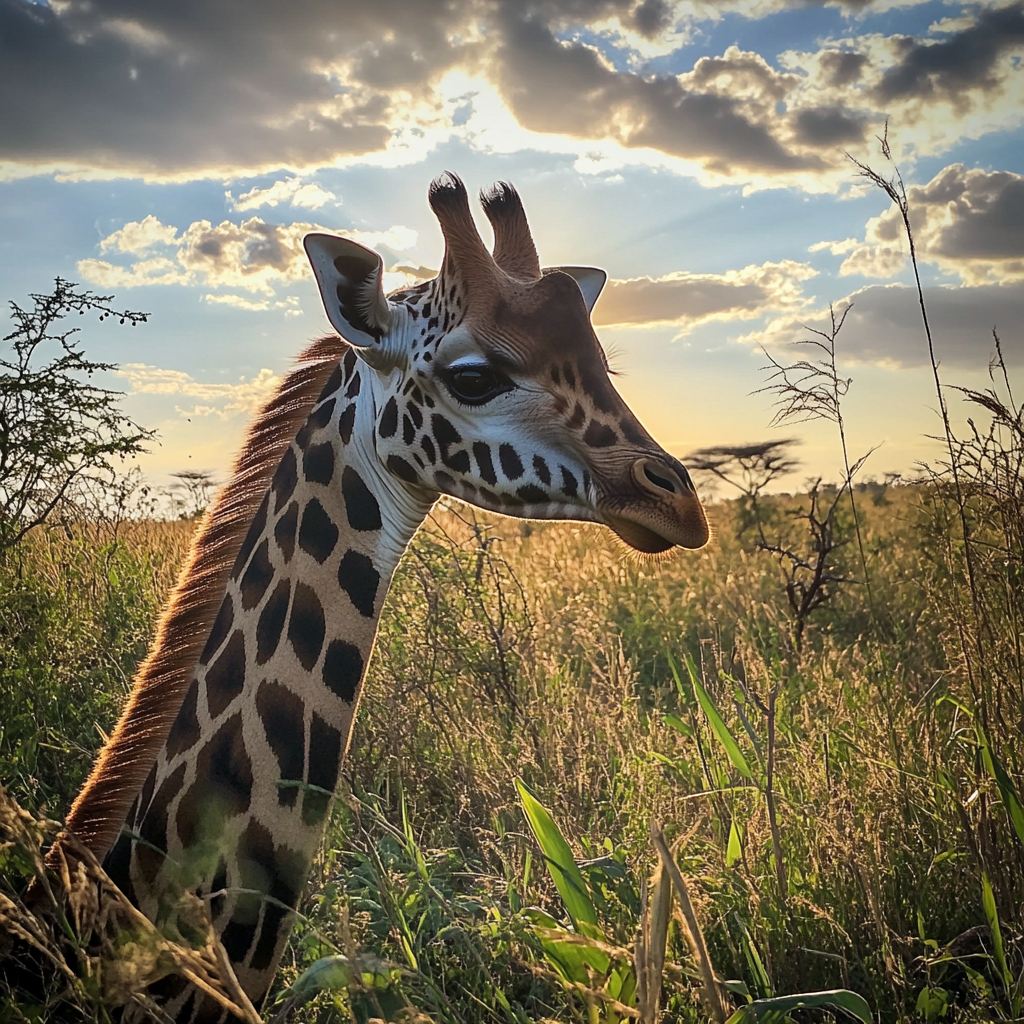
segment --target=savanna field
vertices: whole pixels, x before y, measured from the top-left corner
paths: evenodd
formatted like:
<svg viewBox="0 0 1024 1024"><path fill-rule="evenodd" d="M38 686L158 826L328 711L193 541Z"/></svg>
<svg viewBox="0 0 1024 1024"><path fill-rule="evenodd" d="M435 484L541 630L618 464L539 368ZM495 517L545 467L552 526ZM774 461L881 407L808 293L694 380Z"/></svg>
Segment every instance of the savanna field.
<svg viewBox="0 0 1024 1024"><path fill-rule="evenodd" d="M489 519L460 505L436 510L404 559L387 603L335 814L277 983L283 991L316 961L333 957L266 1012L297 1021L620 1022L646 1013L635 972L659 979L664 1021L703 1021L751 1006L747 1019L851 1020L842 1008L771 1008L754 1000L841 988L861 995L877 1020L1020 1020L1024 985L1024 820L1021 730L1024 725L1024 530L1021 420L1013 405L993 401L977 410L978 434L953 448L956 473L941 463L912 483L832 489L766 497L758 491L757 464L717 463L747 493L708 506L715 532L710 547L657 562L637 562L602 528ZM60 819L116 717L195 524L116 516L51 524L31 532L0 566L0 775L9 796L38 818ZM663 905L652 827L672 845L725 1006L710 1006L685 915ZM10 843L0 849L5 900L31 870L30 855ZM0 1021L59 1019L38 1005L8 997ZM77 987L75 1019L104 1018L94 981ZM668 920L663 966L650 934ZM558 857L565 841L579 870Z"/></svg>

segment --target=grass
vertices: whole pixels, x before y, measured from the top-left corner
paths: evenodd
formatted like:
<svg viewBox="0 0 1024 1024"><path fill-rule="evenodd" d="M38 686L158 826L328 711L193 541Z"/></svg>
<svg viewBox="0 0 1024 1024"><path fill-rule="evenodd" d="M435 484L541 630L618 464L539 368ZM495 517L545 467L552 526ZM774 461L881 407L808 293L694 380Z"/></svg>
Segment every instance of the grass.
<svg viewBox="0 0 1024 1024"><path fill-rule="evenodd" d="M850 584L814 613L800 648L794 647L782 567L735 530L737 510L730 502L712 506L717 538L709 549L656 564L633 563L599 527L518 523L441 509L418 537L388 599L339 803L280 978L283 987L322 957L343 955L364 968L294 1012L303 1021L402 1019L415 1012L441 1022L623 1019L609 988L628 965L644 910L643 890L658 861L649 835L654 822L672 839L717 977L735 980L729 1002L845 987L861 994L882 1019L1013 1020L1021 991L1022 844L1019 663L1010 631L981 637L985 674L969 673L961 640L971 601L949 563L956 517L941 479L913 487L867 487L856 494L878 621L867 615L862 588ZM80 528L37 533L3 586L0 775L23 806L61 816L118 707L186 541L190 525L139 523L105 539ZM571 927L565 905L524 814L518 778L547 812L575 854L609 959L575 981L549 931ZM1020 550L997 545L998 515L980 490L972 500L975 530L993 552L983 568L990 619L1020 612ZM662 1005L669 1021L701 1020L698 969L679 919L669 929ZM800 544L797 496L766 499L775 529Z"/></svg>

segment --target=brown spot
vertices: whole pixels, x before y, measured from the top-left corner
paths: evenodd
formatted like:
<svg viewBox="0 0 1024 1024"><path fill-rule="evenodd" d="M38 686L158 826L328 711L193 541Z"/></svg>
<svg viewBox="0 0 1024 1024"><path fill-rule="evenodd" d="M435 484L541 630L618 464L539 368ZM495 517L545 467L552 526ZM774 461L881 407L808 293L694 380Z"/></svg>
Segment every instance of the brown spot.
<svg viewBox="0 0 1024 1024"><path fill-rule="evenodd" d="M207 671L205 677L207 701L210 717L216 719L236 696L241 693L245 680L245 648L243 632L239 629L235 631L221 655Z"/></svg>
<svg viewBox="0 0 1024 1024"><path fill-rule="evenodd" d="M268 742L278 762L280 781L297 784L278 788L278 803L287 806L295 806L303 776L305 758L304 703L296 694L278 682L265 681L260 684L256 699L257 710Z"/></svg>

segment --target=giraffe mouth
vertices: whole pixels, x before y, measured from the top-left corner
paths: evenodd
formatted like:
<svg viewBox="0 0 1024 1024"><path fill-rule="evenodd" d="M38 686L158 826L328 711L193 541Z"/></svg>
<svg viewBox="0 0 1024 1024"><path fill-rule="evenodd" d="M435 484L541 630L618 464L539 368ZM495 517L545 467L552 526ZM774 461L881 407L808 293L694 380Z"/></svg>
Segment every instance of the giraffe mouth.
<svg viewBox="0 0 1024 1024"><path fill-rule="evenodd" d="M658 459L643 457L632 463L630 474L631 486L614 496L610 494L598 498L598 510L604 523L634 550L644 554L659 554L676 547L699 549L709 541L709 527L703 507L684 467L675 460Z"/></svg>

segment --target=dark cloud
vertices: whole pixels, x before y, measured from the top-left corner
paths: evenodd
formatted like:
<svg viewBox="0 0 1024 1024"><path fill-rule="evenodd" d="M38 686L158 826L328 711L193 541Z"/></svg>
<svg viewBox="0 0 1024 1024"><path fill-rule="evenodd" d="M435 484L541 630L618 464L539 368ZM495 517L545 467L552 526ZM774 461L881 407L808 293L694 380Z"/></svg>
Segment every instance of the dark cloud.
<svg viewBox="0 0 1024 1024"><path fill-rule="evenodd" d="M943 168L929 183L908 188L908 199L918 258L939 265L944 271L958 274L965 283L975 285L1024 280L1024 176L1002 171L991 172L957 163ZM844 264L843 272L887 277L893 270L886 254L902 239L903 225L897 210L891 208L869 222L864 246L855 251Z"/></svg>
<svg viewBox="0 0 1024 1024"><path fill-rule="evenodd" d="M800 108L801 75L776 70L760 56L731 47L722 55L701 58L685 75L618 72L590 46L562 39L576 28L616 17L622 25L652 39L673 28L674 6L665 0L304 0L301 5L265 0L54 0L52 5L24 0L0 0L0 160L36 166L86 167L159 176L320 167L346 156L381 151L396 128L409 125L409 105L431 98L431 86L453 67L490 77L524 127L659 151L727 176L786 176L835 168L837 148L862 140L866 122L837 96L820 107ZM1024 32L1022 2L982 14L974 26L933 47L905 39L900 64L884 77L878 91L888 97L983 79L996 56ZM829 51L820 59L831 86L841 89L859 79L866 60L860 54Z"/></svg>
<svg viewBox="0 0 1024 1024"><path fill-rule="evenodd" d="M388 139L389 88L397 84L413 87L467 55L448 40L447 4L433 0L361 4L313 0L298 7L269 0L221 0L138 4L127 0L73 0L51 7L22 0L0 0L0 158L33 163L65 163L157 173L202 169L326 163L340 155L379 150ZM327 69L346 58L354 62L354 87L340 88ZM402 42L388 42L397 23ZM394 68L402 68L402 80L396 84ZM467 15L473 4L461 4Z"/></svg>
<svg viewBox="0 0 1024 1024"><path fill-rule="evenodd" d="M993 349L992 328L997 328L1006 362L1019 366L1024 363L1024 325L1020 314L1024 306L1024 283L997 286L925 288L925 298L938 360L944 369L985 370ZM916 289L901 285L872 285L854 292L848 299L853 304L837 343L837 351L844 360L892 365L902 368L922 368L928 365L928 351ZM780 342L801 340L808 332L800 321L775 322L767 333L768 346L774 349ZM805 320L812 327L817 325L813 319Z"/></svg>
<svg viewBox="0 0 1024 1024"><path fill-rule="evenodd" d="M657 281L645 278L610 282L595 309L594 320L598 326L620 326L703 320L715 314L727 313L737 317L763 309L771 296L764 285L756 281L732 283L720 279L695 277Z"/></svg>
<svg viewBox="0 0 1024 1024"><path fill-rule="evenodd" d="M855 83L860 79L868 59L864 54L848 51L825 51L820 58L820 63L827 76L827 83L833 87L841 87Z"/></svg>
<svg viewBox="0 0 1024 1024"><path fill-rule="evenodd" d="M834 106L802 109L797 112L794 119L795 123L796 136L802 143L815 146L831 146L847 145L864 140L866 128L866 119L847 113Z"/></svg>
<svg viewBox="0 0 1024 1024"><path fill-rule="evenodd" d="M953 165L945 170L925 188L911 190L911 200L939 207L946 215L934 232L934 251L938 254L952 259L999 260L1024 258L1024 177L1007 172L966 171L961 165Z"/></svg>
<svg viewBox="0 0 1024 1024"><path fill-rule="evenodd" d="M1015 3L1006 7L984 10L979 14L975 23L939 42L927 42L908 37L899 39L900 61L884 73L873 93L881 104L892 100L945 98L963 101L966 90L979 89L988 91L998 87L1000 79L995 70L999 58L1024 42L1024 3Z"/></svg>
<svg viewBox="0 0 1024 1024"><path fill-rule="evenodd" d="M687 88L675 77L644 78L637 75L615 73L589 46L561 44L546 25L535 19L521 20L509 11L504 18L498 69L499 85L518 120L527 127L540 132L560 132L582 137L613 139L628 147L652 147L674 156L702 160L710 169L729 174L737 169L771 171L822 169L826 165L818 155L794 153L773 136L770 123L760 123L747 113L742 101L724 93ZM782 86L763 63L756 71L763 72L759 100L764 107L768 98L773 111ZM699 60L693 73L699 84L708 84L723 62ZM750 70L750 55L741 54L737 74Z"/></svg>

